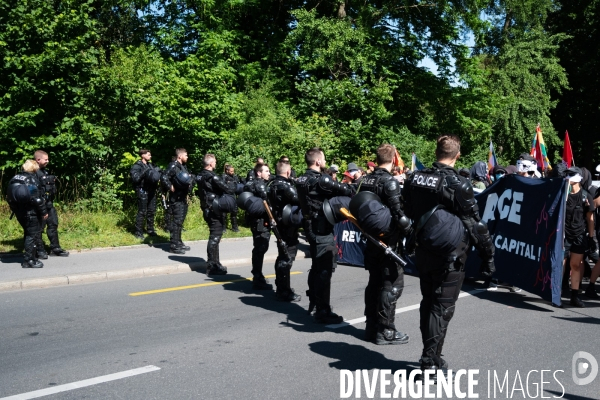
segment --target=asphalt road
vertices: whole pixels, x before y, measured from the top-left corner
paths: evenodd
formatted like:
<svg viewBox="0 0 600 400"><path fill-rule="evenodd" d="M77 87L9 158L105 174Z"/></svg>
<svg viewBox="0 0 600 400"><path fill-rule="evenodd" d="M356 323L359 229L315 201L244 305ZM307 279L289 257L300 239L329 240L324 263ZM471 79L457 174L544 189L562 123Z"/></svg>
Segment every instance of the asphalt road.
<svg viewBox="0 0 600 400"><path fill-rule="evenodd" d="M420 303L418 278L408 277L398 307L409 309L397 315L397 327L411 336L410 344L398 346L378 346L362 341L364 323L333 329L314 323L306 313L308 302L304 295L301 302L292 304L277 302L272 292L254 292L249 281L221 284L199 272L101 283L0 293L0 398L45 389L149 366L161 368L140 374L46 396L51 399L190 399L331 399L340 397L340 370L411 370L417 367L421 350L418 311L409 307ZM600 361L600 302L588 301L585 309L556 309L534 296L500 290L496 292L475 292L459 299L446 341L444 355L453 369L479 369L475 391L482 398L494 397L493 389L488 396L488 370L503 379L508 371L508 386L494 398L561 397L573 399L600 399L600 374L590 385L575 385L571 376L573 355L578 351L587 351ZM363 317L363 292L368 275L362 268L339 266L333 278L332 303L336 311L349 320ZM303 295L310 261L302 260L295 264L292 286ZM250 276L250 267L233 267L228 275L217 280L239 280ZM175 287L197 285L192 288L133 296L129 294ZM544 392L540 393L540 370L551 370L544 377ZM265 268L265 273L272 273L270 261ZM462 290L472 291L473 286L466 284ZM368 398L363 388L360 398ZM376 398L381 394L377 385Z"/></svg>

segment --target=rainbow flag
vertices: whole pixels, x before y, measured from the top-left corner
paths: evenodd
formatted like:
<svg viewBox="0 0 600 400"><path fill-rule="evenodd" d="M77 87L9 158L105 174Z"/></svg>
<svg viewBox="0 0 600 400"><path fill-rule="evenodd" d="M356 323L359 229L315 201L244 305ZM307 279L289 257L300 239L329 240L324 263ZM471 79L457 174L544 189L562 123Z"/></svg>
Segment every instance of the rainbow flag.
<svg viewBox="0 0 600 400"><path fill-rule="evenodd" d="M536 133L534 136L530 153L530 155L537 159L542 159L544 164L542 169L546 169L552 170L547 154L547 149L544 142L541 129L539 122L536 128ZM539 142L539 146L541 154L539 155L537 154L536 147Z"/></svg>
<svg viewBox="0 0 600 400"><path fill-rule="evenodd" d="M497 159L495 153L492 141L490 138L489 154L488 155L488 169L490 176L492 173L492 171L495 166L498 165Z"/></svg>
<svg viewBox="0 0 600 400"><path fill-rule="evenodd" d="M412 158L411 169L412 171L425 169L425 166L420 162L415 153L412 153Z"/></svg>

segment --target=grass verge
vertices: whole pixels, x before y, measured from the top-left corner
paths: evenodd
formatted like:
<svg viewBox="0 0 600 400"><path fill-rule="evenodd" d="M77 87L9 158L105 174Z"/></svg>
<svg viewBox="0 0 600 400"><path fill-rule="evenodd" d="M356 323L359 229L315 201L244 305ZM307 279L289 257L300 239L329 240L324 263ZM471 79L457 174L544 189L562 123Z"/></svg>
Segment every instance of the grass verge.
<svg viewBox="0 0 600 400"><path fill-rule="evenodd" d="M59 217L59 238L61 246L67 250L78 250L94 248L123 246L147 243L165 243L169 241L169 233L163 230L164 220L164 212L161 207L157 207L157 214L155 220L158 236L154 237L147 237L143 240L133 237L136 209L124 211L116 210L108 210L101 212L77 211L67 206L58 204L57 209ZM0 204L0 253L17 253L23 251L23 230L15 218L9 221L10 211L7 203L3 201ZM193 198L190 202L182 236L182 241L207 240L210 233L202 215L198 198ZM230 221L228 216L228 231L224 234L223 238L244 237L251 236L250 228L240 225L240 232L235 233L230 230ZM243 212L240 211L239 220L243 222ZM44 243L48 244L47 236L43 233Z"/></svg>

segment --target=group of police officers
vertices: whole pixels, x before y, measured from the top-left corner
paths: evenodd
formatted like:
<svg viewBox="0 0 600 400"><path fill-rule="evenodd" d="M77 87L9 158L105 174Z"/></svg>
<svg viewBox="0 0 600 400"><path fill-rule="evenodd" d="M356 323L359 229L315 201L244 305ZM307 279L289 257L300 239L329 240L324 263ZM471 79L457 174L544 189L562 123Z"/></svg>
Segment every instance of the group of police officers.
<svg viewBox="0 0 600 400"><path fill-rule="evenodd" d="M11 216L15 216L24 231L24 258L22 264L22 268L42 268L43 264L39 259L47 259L49 255L67 257L69 253L61 248L58 235L58 215L54 205L54 199L56 192L56 176L51 174L47 169L49 158L45 151L37 150L34 154L34 159L27 160L23 166L22 172L16 175L10 180L7 190L7 200L12 211ZM42 236L45 227L50 244L50 251L46 252Z"/></svg>
<svg viewBox="0 0 600 400"><path fill-rule="evenodd" d="M436 161L430 168L412 173L402 188L392 175L395 147L383 143L377 150L377 167L357 185L339 183L327 173L325 156L321 148L311 148L305 153L306 172L293 180L289 159L282 157L276 165L276 176L272 179L269 166L259 159L243 185L230 174L216 174L216 156L207 153L203 159L203 168L195 177L185 168L188 157L186 149L177 149L174 158L165 171L161 171L151 163L151 151L140 149L140 160L130 169L138 200L139 210L136 220L136 235L142 238L145 219L148 234L155 235L156 187L159 183L165 194L163 202L167 209L171 253L183 254L190 249L180 238L187 210L187 196L196 185L204 218L209 228L207 248L207 275L225 275L228 269L220 263L219 244L225 228L226 214L236 215L238 207L244 210L253 236L252 265L253 289L270 291L271 286L263 274L263 261L273 231L277 239L278 255L275 265L276 297L282 301L297 302L301 297L290 287L290 271L298 250L299 227L303 228L310 247L312 263L308 276L309 311L319 323L334 324L343 322L343 318L332 311L330 299L332 276L335 270L337 249L334 239L334 223L349 216L373 239L367 243L364 258L369 277L365 292L366 340L380 345L409 343L408 335L398 330L395 324L395 309L404 287L404 272L398 254L415 254L423 299L420 308L420 326L423 344L421 366L422 370L447 371L448 365L441 356L444 340L464 278L464 267L468 249L475 245L483 261L481 273L489 277L494 271L494 248L486 225L481 221L470 180L459 175L454 166L460 155L460 139L453 134L437 138ZM21 179L41 188L37 196L32 196L26 206L21 206L15 213L25 232L25 267L36 267L37 258L44 255L41 240L42 221L47 221L52 254L69 255L58 245L56 212L52 207L52 182L42 165L48 154L42 153L40 168L32 173L25 172L11 182Z"/></svg>
<svg viewBox="0 0 600 400"><path fill-rule="evenodd" d="M309 245L312 262L308 277L309 312L314 311L315 322L330 324L342 323L343 318L332 311L330 299L332 276L335 270L337 249L334 239L334 223L346 218L342 210L351 214L362 230L376 239L367 243L364 258L369 277L365 292L366 339L380 345L409 343L408 335L398 330L395 324L396 305L404 288L404 272L401 264L389 252L415 255L423 298L420 309L420 323L423 345L421 368L446 371L448 366L441 356L445 337L464 278L464 267L468 249L475 245L483 262L480 270L485 277L494 273L494 248L486 225L481 221L470 180L459 175L454 166L460 155L460 139L453 135L444 135L437 139L436 160L432 167L412 173L402 188L392 174L395 149L391 144L382 144L377 150L377 167L358 184L339 183L327 173L325 155L320 148L311 148L305 153L306 172L293 180L289 159L282 157L277 164L274 179L268 165L260 158L243 185L235 175L231 166L227 164L224 175L216 174L216 156L207 153L203 160L204 168L194 177L186 169L187 155L185 149L177 149L175 158L163 174L149 180L151 186L159 180L168 193L168 209L172 219L169 228L171 237L170 252L183 255L189 249L181 240L181 231L187 208L187 196L195 182L203 214L210 231L207 247L207 275L223 275L228 271L219 261L219 243L225 228L226 214L237 215L237 208L244 209L253 237L252 264L253 288L257 290L272 290L263 272L264 255L268 249L272 231L276 235L278 247L275 284L277 299L296 303L301 297L290 287L290 271L298 250L299 227L303 228ZM141 159L131 171L140 203L140 212L136 220L137 233L141 234L145 217L148 221L148 233L155 234L151 220L156 204L143 185L144 164L144 154L150 154L144 149ZM232 228L237 229L237 220L232 218Z"/></svg>

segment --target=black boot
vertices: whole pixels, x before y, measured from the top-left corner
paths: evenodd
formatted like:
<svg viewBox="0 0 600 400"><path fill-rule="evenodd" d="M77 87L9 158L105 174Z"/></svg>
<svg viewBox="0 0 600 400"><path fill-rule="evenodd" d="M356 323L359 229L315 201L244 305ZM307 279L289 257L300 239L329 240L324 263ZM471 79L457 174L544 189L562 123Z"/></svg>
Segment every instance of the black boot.
<svg viewBox="0 0 600 400"><path fill-rule="evenodd" d="M231 219L232 231L235 232L239 232L238 222L237 219L237 215L231 215Z"/></svg>
<svg viewBox="0 0 600 400"><path fill-rule="evenodd" d="M37 253L38 260L39 259L48 259L48 254L47 252L42 250L38 250Z"/></svg>
<svg viewBox="0 0 600 400"><path fill-rule="evenodd" d="M51 251L50 255L57 256L65 257L69 256L69 252L66 251L59 247L57 248L53 248Z"/></svg>
<svg viewBox="0 0 600 400"><path fill-rule="evenodd" d="M407 334L400 332L396 330L389 329L385 329L381 332L377 332L376 337L374 343L378 345L386 345L407 344L409 341L409 337Z"/></svg>
<svg viewBox="0 0 600 400"><path fill-rule="evenodd" d="M253 279L253 289L256 290L271 290L272 286L264 276L255 276Z"/></svg>
<svg viewBox="0 0 600 400"><path fill-rule="evenodd" d="M364 335L364 340L368 342L372 342L376 339L377 335L377 325L375 321L367 320Z"/></svg>
<svg viewBox="0 0 600 400"><path fill-rule="evenodd" d="M579 299L578 292L580 290L576 289L572 289L571 291L571 295L570 304L575 307L581 308L585 308L585 306L583 302Z"/></svg>
<svg viewBox="0 0 600 400"><path fill-rule="evenodd" d="M328 305L327 307L316 311L314 315L315 322L319 323L328 324L339 324L343 322L343 317L334 313Z"/></svg>
<svg viewBox="0 0 600 400"><path fill-rule="evenodd" d="M43 268L43 263L38 260L29 260L27 261L23 261L21 264L22 268Z"/></svg>

